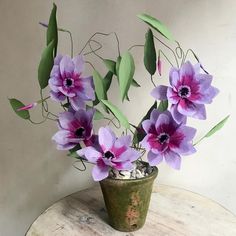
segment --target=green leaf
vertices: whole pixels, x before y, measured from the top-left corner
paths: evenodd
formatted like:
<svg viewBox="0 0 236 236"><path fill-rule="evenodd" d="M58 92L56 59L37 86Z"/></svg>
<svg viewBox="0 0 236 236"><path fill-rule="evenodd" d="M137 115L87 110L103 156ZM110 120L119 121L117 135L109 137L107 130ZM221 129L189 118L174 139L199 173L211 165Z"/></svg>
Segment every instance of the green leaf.
<svg viewBox="0 0 236 236"><path fill-rule="evenodd" d="M135 87L141 87L140 84L139 85L137 81L133 79L131 82L131 85Z"/></svg>
<svg viewBox="0 0 236 236"><path fill-rule="evenodd" d="M51 12L51 14L49 20L47 31L47 45L49 45L53 40L54 42L54 55L55 57L57 52L58 36L57 22L56 17L57 7L55 3L53 3L53 8Z"/></svg>
<svg viewBox="0 0 236 236"><path fill-rule="evenodd" d="M227 116L217 124L205 135L199 140L193 145L195 145L199 143L205 138L207 138L211 136L216 132L220 130L225 124L230 116L229 114L228 116Z"/></svg>
<svg viewBox="0 0 236 236"><path fill-rule="evenodd" d="M109 90L111 83L113 75L113 72L109 71L106 75L103 80L103 85L106 92Z"/></svg>
<svg viewBox="0 0 236 236"><path fill-rule="evenodd" d="M163 25L160 21L153 17L147 14L139 14L138 17L139 18L150 26L156 30L162 35L166 38L172 41L174 40L171 33L170 32L165 25Z"/></svg>
<svg viewBox="0 0 236 236"><path fill-rule="evenodd" d="M99 100L96 94L95 95L95 100L93 102L93 106L97 106L95 105L99 104L100 101Z"/></svg>
<svg viewBox="0 0 236 236"><path fill-rule="evenodd" d="M230 116L229 114L228 116L227 116L216 125L205 135L205 137L209 137L219 130L223 127Z"/></svg>
<svg viewBox="0 0 236 236"><path fill-rule="evenodd" d="M162 100L159 105L158 108L158 110L161 112L165 112L163 111L167 110L168 106L168 100Z"/></svg>
<svg viewBox="0 0 236 236"><path fill-rule="evenodd" d="M97 109L95 109L95 111L93 119L95 120L99 120L104 119L105 116Z"/></svg>
<svg viewBox="0 0 236 236"><path fill-rule="evenodd" d="M107 100L101 100L102 103L107 106L108 109L110 110L120 123L121 125L127 129L130 129L130 126L128 121L125 115L121 112L119 108L118 108L110 102Z"/></svg>
<svg viewBox="0 0 236 236"><path fill-rule="evenodd" d="M51 41L49 45L45 48L42 54L38 69L38 79L40 86L41 89L44 89L46 86L47 88L49 77L50 79L50 73L52 69L54 61L53 57L54 41Z"/></svg>
<svg viewBox="0 0 236 236"><path fill-rule="evenodd" d="M118 79L119 82L119 69L121 60L121 56L118 56L116 63L116 75Z"/></svg>
<svg viewBox="0 0 236 236"><path fill-rule="evenodd" d="M133 137L133 142L135 143L139 143L145 136L146 135L145 132L138 132L138 130L137 129L141 129L142 125L142 123L145 119L146 120L150 118L150 115L154 108L155 110L157 107L157 102L155 101L153 105L150 108L146 114L142 119L139 124L136 130Z"/></svg>
<svg viewBox="0 0 236 236"><path fill-rule="evenodd" d="M122 99L123 102L125 98L126 97L132 81L135 69L134 59L133 59L132 55L128 52L127 52L122 56L121 61L119 67L119 73L118 71L119 76L119 80L120 92Z"/></svg>
<svg viewBox="0 0 236 236"><path fill-rule="evenodd" d="M95 87L95 90L97 97L99 101L103 100L107 100L107 95L104 87L103 80L102 76L100 75L98 71L94 70L93 73L93 79ZM102 104L105 111L107 112L107 110L106 106Z"/></svg>
<svg viewBox="0 0 236 236"><path fill-rule="evenodd" d="M104 59L103 61L109 71L111 71L114 75L116 72L116 62L112 60L108 59Z"/></svg>
<svg viewBox="0 0 236 236"><path fill-rule="evenodd" d="M153 34L151 30L150 28L146 34L146 39L144 47L144 64L148 72L152 75L154 75L156 71L156 53L154 41Z"/></svg>
<svg viewBox="0 0 236 236"><path fill-rule="evenodd" d="M18 100L14 98L13 98L9 99L9 101L10 103L12 108L17 115L24 119L30 119L30 114L28 110L16 111L20 108L26 106L23 103Z"/></svg>

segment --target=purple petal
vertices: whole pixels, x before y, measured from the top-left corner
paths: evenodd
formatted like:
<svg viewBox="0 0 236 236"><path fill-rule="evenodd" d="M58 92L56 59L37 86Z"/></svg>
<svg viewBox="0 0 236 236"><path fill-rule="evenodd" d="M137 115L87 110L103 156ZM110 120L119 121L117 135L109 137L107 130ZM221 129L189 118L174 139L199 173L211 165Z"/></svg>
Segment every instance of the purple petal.
<svg viewBox="0 0 236 236"><path fill-rule="evenodd" d="M196 131L198 131L194 128L187 126L183 125L179 127L177 131L182 133L183 135L184 133L184 141L187 142L192 141L196 134Z"/></svg>
<svg viewBox="0 0 236 236"><path fill-rule="evenodd" d="M194 68L194 72L195 74L199 74L200 73L201 65L200 63L196 63L193 67Z"/></svg>
<svg viewBox="0 0 236 236"><path fill-rule="evenodd" d="M156 121L161 113L161 111L160 113L157 109L153 109L153 110L150 115L150 121L155 124L156 122Z"/></svg>
<svg viewBox="0 0 236 236"><path fill-rule="evenodd" d="M148 141L151 134L147 134L144 138L140 143L142 147L148 150L152 149L151 148L150 143Z"/></svg>
<svg viewBox="0 0 236 236"><path fill-rule="evenodd" d="M179 102L180 98L178 95L178 93L173 90L173 88L168 87L167 91L167 95L168 101L172 104L177 104Z"/></svg>
<svg viewBox="0 0 236 236"><path fill-rule="evenodd" d="M131 136L129 135L124 135L120 137L115 141L115 148L121 148L123 146L128 147L130 145L131 141Z"/></svg>
<svg viewBox="0 0 236 236"><path fill-rule="evenodd" d="M186 142L182 142L178 148L172 148L170 149L176 153L183 155L190 155L196 152L196 149L194 147L192 143Z"/></svg>
<svg viewBox="0 0 236 236"><path fill-rule="evenodd" d="M108 177L109 171L109 167L105 165L103 166L97 165L93 167L92 174L94 181L100 181Z"/></svg>
<svg viewBox="0 0 236 236"><path fill-rule="evenodd" d="M152 96L157 100L165 100L167 99L167 95L166 97L168 87L166 86L161 85L155 88L151 91L151 96Z"/></svg>
<svg viewBox="0 0 236 236"><path fill-rule="evenodd" d="M86 106L85 101L80 98L81 97L76 96L74 97L69 98L70 103L73 109L76 111L80 109L85 109Z"/></svg>
<svg viewBox="0 0 236 236"><path fill-rule="evenodd" d="M155 126L153 122L150 121L152 120L145 120L142 122L142 126L146 133L150 133L150 132L154 125L155 128Z"/></svg>
<svg viewBox="0 0 236 236"><path fill-rule="evenodd" d="M115 162L123 162L127 161L132 162L138 159L141 155L138 151L131 148L129 148L119 156L113 159L112 161Z"/></svg>
<svg viewBox="0 0 236 236"><path fill-rule="evenodd" d="M85 156L88 161L95 164L96 162L97 164L98 159L102 157L102 154L99 152L94 148L90 146L91 147L86 147L81 149L77 151L77 154L80 156Z"/></svg>
<svg viewBox="0 0 236 236"><path fill-rule="evenodd" d="M73 73L74 69L74 64L70 57L66 55L65 57L64 55L60 62L60 71L62 76L66 76Z"/></svg>
<svg viewBox="0 0 236 236"><path fill-rule="evenodd" d="M179 170L181 165L181 158L178 154L174 152L169 150L168 152L167 150L164 154L165 160L168 165L175 169Z"/></svg>
<svg viewBox="0 0 236 236"><path fill-rule="evenodd" d="M69 150L75 147L76 145L76 143L68 143L64 145L57 144L57 150Z"/></svg>
<svg viewBox="0 0 236 236"><path fill-rule="evenodd" d="M112 167L115 169L120 170L132 170L134 168L133 164L129 161L125 161L127 162L117 162L113 164L116 164Z"/></svg>
<svg viewBox="0 0 236 236"><path fill-rule="evenodd" d="M163 155L161 154L156 154L151 151L149 151L147 157L148 161L151 166L155 166L162 162L163 160Z"/></svg>
<svg viewBox="0 0 236 236"><path fill-rule="evenodd" d="M60 92L56 92L50 91L50 96L53 101L60 102L65 100L66 98L66 96Z"/></svg>
<svg viewBox="0 0 236 236"><path fill-rule="evenodd" d="M168 114L162 113L158 118L155 125L156 131L161 125L165 124L169 124L170 122L170 118Z"/></svg>
<svg viewBox="0 0 236 236"><path fill-rule="evenodd" d="M201 104L195 104L195 112L192 116L193 118L202 119L200 120L205 120L206 118L206 112L205 105Z"/></svg>
<svg viewBox="0 0 236 236"><path fill-rule="evenodd" d="M53 140L57 143L61 145L64 145L68 143L68 138L71 136L71 132L66 130L60 130L52 137L52 141Z"/></svg>
<svg viewBox="0 0 236 236"><path fill-rule="evenodd" d="M83 89L83 90L78 92L78 95L82 98L86 100L95 100L95 94L93 86L92 77L90 76L91 77L81 78L80 81L81 85Z"/></svg>
<svg viewBox="0 0 236 236"><path fill-rule="evenodd" d="M104 152L110 150L113 146L115 142L116 138L116 137L113 131L108 127L101 127L98 132L99 139L99 143L101 147Z"/></svg>
<svg viewBox="0 0 236 236"><path fill-rule="evenodd" d="M170 109L172 115L174 119L177 123L186 123L186 116L182 115L184 114L179 113L177 109L177 105L172 105Z"/></svg>
<svg viewBox="0 0 236 236"><path fill-rule="evenodd" d="M74 71L78 74L82 74L82 71L83 73L85 67L85 63L82 55L77 55L79 56L74 57L72 60L75 66Z"/></svg>
<svg viewBox="0 0 236 236"><path fill-rule="evenodd" d="M61 54L58 54L54 59L54 65L59 65L63 57Z"/></svg>
<svg viewBox="0 0 236 236"><path fill-rule="evenodd" d="M178 83L178 82L180 79L179 73L178 69L177 69L173 67L170 71L169 75L169 79L171 86L176 87L177 87Z"/></svg>
<svg viewBox="0 0 236 236"><path fill-rule="evenodd" d="M186 76L188 76L192 77L194 74L194 69L192 65L188 60L187 62L186 62L181 66L180 71L180 78L182 78Z"/></svg>
<svg viewBox="0 0 236 236"><path fill-rule="evenodd" d="M72 122L75 120L74 114L70 112L63 112L59 114L59 123L61 127L61 128L71 131L73 131L75 127L74 127Z"/></svg>
<svg viewBox="0 0 236 236"><path fill-rule="evenodd" d="M196 107L194 103L190 101L185 99L181 99L177 106L177 108L178 112L182 114L182 115L189 116L193 116L194 114L195 112L196 114Z"/></svg>

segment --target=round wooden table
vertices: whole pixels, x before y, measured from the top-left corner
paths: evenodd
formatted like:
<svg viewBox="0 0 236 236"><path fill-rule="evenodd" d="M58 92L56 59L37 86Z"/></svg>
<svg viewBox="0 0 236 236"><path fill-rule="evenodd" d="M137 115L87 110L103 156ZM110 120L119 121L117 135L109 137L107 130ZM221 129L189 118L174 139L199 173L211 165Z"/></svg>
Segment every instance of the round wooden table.
<svg viewBox="0 0 236 236"><path fill-rule="evenodd" d="M109 226L101 191L99 186L72 194L57 202L47 209L31 226L26 235L31 236L96 236L94 235L103 236L236 236L236 217L230 212L220 205L213 201L195 193L178 188L163 185L159 185L153 189L151 201L146 223L144 227L137 231L129 233L118 232Z"/></svg>

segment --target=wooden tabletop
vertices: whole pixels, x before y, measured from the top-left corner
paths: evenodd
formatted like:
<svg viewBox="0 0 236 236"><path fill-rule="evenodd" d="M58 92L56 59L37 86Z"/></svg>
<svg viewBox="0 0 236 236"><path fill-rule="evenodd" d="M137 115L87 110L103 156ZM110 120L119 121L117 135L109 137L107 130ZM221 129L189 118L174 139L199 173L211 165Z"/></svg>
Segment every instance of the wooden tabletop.
<svg viewBox="0 0 236 236"><path fill-rule="evenodd" d="M108 225L108 220L103 200L101 191L99 186L72 194L57 202L45 211L32 225L26 235L29 236L103 236L236 236L236 217L222 206L211 200L195 193L178 188L163 185L159 185L153 189L151 201L146 223L144 227L137 231L129 233L123 233L115 230Z"/></svg>

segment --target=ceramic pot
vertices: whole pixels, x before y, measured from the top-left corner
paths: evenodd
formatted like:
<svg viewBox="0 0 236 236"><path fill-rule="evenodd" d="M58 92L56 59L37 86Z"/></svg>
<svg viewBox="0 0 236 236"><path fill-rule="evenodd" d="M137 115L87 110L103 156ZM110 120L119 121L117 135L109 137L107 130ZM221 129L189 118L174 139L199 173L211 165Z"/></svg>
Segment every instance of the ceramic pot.
<svg viewBox="0 0 236 236"><path fill-rule="evenodd" d="M129 232L137 230L143 226L145 222L149 206L152 191L153 183L158 173L158 169L154 166L152 173L145 177L137 179L117 179L107 178L99 182L101 187L111 226L117 230L125 232Z"/></svg>

